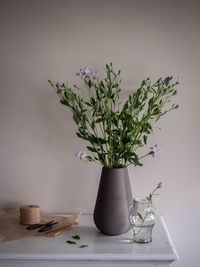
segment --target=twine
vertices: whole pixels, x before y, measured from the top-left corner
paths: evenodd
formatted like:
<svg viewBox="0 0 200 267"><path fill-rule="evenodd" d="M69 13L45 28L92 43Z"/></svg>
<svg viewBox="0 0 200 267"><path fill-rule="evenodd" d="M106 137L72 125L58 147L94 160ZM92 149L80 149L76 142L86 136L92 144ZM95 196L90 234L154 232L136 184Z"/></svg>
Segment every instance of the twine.
<svg viewBox="0 0 200 267"><path fill-rule="evenodd" d="M40 206L36 205L25 205L20 207L20 223L22 224L29 225L33 224L37 224L41 222L41 213Z"/></svg>

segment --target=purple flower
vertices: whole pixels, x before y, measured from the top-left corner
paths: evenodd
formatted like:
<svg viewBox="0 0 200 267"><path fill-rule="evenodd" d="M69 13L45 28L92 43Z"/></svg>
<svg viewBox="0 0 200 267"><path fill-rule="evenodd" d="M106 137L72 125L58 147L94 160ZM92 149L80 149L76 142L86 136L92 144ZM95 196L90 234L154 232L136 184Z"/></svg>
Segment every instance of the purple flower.
<svg viewBox="0 0 200 267"><path fill-rule="evenodd" d="M91 70L87 67L86 67L82 69L80 69L80 71L76 74L79 76L84 79L88 78L88 76L89 78L91 74Z"/></svg>
<svg viewBox="0 0 200 267"><path fill-rule="evenodd" d="M97 84L95 83L99 80L99 76L98 72L92 72L89 79L91 80L92 84Z"/></svg>
<svg viewBox="0 0 200 267"><path fill-rule="evenodd" d="M155 158L160 150L159 149L157 144L153 145L155 146L150 147L151 151L150 150L149 154L153 155L151 156Z"/></svg>
<svg viewBox="0 0 200 267"><path fill-rule="evenodd" d="M84 151L79 151L81 152L76 153L75 157L76 155L76 159L77 158L81 160L85 160L84 159L87 155L88 154Z"/></svg>
<svg viewBox="0 0 200 267"><path fill-rule="evenodd" d="M86 67L82 69L80 69L80 71L76 74L79 76L83 79L88 80L90 80L93 85L96 84L97 81L99 80L99 76L98 72L95 72L91 70L87 67Z"/></svg>
<svg viewBox="0 0 200 267"><path fill-rule="evenodd" d="M172 75L170 78L169 76L167 77L162 81L162 85L165 85L166 87L170 84L168 83L173 79Z"/></svg>

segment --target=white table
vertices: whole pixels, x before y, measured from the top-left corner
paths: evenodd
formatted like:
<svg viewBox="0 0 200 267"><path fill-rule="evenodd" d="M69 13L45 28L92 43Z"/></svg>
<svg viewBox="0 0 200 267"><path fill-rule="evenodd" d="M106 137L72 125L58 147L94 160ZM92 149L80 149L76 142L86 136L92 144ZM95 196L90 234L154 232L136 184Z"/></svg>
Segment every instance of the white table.
<svg viewBox="0 0 200 267"><path fill-rule="evenodd" d="M107 236L98 232L94 225L93 220L91 215L81 215L79 226L74 226L71 230L56 238L40 237L33 237L15 241L0 243L0 267L20 267L18 266L27 267L41 266L44 267L59 267L63 266L76 267L84 266L97 267L115 266L119 267L126 266L151 267L167 267L174 261L178 259L178 257L171 240L164 222L163 218L157 218L156 224L153 231L153 240L151 243L143 244L136 244L131 241L132 231L119 236ZM81 239L79 243L89 245L88 247L80 248L78 246L67 244L65 241L71 239L71 236L76 234L80 235Z"/></svg>

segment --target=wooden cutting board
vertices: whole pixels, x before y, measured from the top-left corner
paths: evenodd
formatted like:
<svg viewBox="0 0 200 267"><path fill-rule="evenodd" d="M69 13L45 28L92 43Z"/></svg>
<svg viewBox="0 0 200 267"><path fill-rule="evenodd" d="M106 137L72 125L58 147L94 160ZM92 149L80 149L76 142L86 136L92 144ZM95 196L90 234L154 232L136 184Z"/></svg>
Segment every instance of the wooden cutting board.
<svg viewBox="0 0 200 267"><path fill-rule="evenodd" d="M0 209L0 242L4 242L14 240L16 240L31 236L44 236L55 237L60 234L70 229L73 225L77 225L78 224L78 220L80 213L76 213L70 216L56 216L48 214L46 214L42 212L41 217L41 223L45 223L49 221L53 220L58 222L58 224L54 225L52 229L46 232L40 233L38 233L38 229L31 230L27 230L25 225L21 225L20 223L20 219L19 208L15 208L17 209Z"/></svg>

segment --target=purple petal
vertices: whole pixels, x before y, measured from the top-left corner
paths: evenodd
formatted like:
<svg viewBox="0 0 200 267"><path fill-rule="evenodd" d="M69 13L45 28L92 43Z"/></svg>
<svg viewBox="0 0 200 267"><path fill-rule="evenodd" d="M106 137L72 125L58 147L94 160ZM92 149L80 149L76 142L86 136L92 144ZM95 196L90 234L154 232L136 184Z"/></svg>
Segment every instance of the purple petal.
<svg viewBox="0 0 200 267"><path fill-rule="evenodd" d="M76 159L77 158L81 160L85 160L84 159L87 155L88 154L84 151L79 151L81 152L76 153L75 157L76 155Z"/></svg>
<svg viewBox="0 0 200 267"><path fill-rule="evenodd" d="M95 72L88 68L89 67L84 67L86 68L80 69L80 70L77 74L77 76L79 76L83 79L85 79L90 80L92 84L95 84L99 78L99 76L98 72Z"/></svg>
<svg viewBox="0 0 200 267"><path fill-rule="evenodd" d="M155 146L150 147L151 151L150 150L149 154L153 155L151 156L155 158L160 150L159 149L157 144L153 145Z"/></svg>

